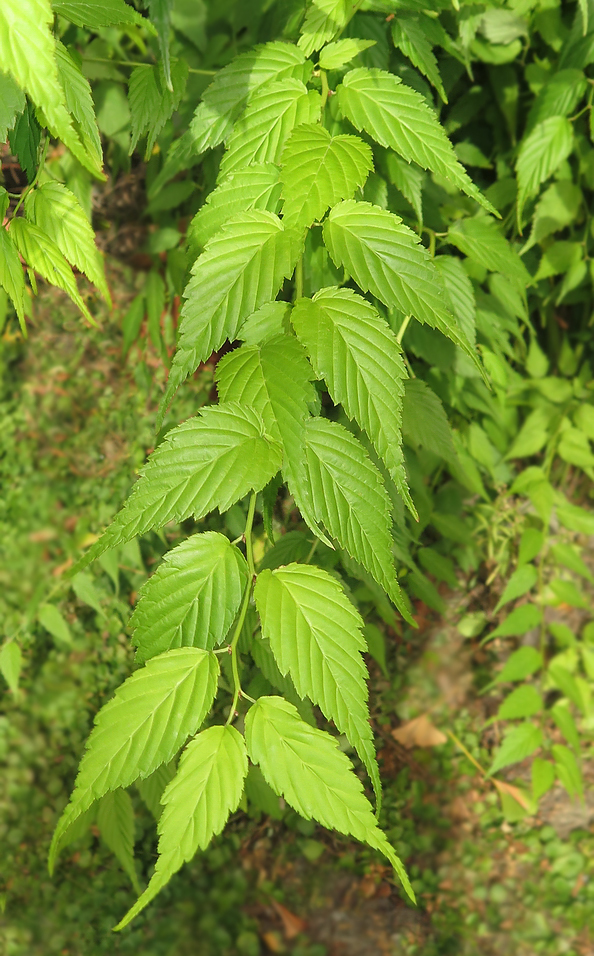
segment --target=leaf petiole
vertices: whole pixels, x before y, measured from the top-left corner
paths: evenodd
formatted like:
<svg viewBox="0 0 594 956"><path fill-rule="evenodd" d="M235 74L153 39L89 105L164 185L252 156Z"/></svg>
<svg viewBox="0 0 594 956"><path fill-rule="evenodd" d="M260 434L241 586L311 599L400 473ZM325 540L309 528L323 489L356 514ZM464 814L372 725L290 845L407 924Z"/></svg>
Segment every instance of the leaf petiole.
<svg viewBox="0 0 594 956"><path fill-rule="evenodd" d="M237 656L237 646L245 620L254 585L255 569L253 553L252 530L256 501L256 492L252 492L248 510L244 535L246 546L246 556L249 573L249 579L245 590L242 604L230 646L226 651L231 653L231 658L234 687L234 695L226 725L230 725L236 713L237 704L240 696L253 700L243 693L241 688Z"/></svg>

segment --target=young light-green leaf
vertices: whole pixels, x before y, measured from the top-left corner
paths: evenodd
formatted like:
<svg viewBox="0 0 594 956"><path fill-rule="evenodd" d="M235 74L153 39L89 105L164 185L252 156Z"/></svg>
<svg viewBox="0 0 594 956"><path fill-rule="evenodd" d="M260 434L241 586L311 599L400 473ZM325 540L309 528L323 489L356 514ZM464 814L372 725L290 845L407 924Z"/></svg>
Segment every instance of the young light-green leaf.
<svg viewBox="0 0 594 956"><path fill-rule="evenodd" d="M25 95L11 75L5 72L0 72L0 142L6 142L9 131L13 129L17 120L18 115L24 111L26 103Z"/></svg>
<svg viewBox="0 0 594 956"><path fill-rule="evenodd" d="M285 79L281 81L267 83L252 96L244 113L235 126L227 144L228 148L221 161L220 174L223 178L243 167L256 163L278 163L283 148L292 130L301 123L314 123L320 118L321 100L319 93L307 89L301 81L296 79Z"/></svg>
<svg viewBox="0 0 594 956"><path fill-rule="evenodd" d="M217 508L222 512L253 490L260 491L280 468L282 457L280 445L266 434L261 418L251 409L241 407L235 402L203 409L199 416L188 420L170 431L151 456L125 505L102 536L77 564L76 570L80 570L105 551L153 528L158 529L171 520L182 521L192 514L197 520Z"/></svg>
<svg viewBox="0 0 594 956"><path fill-rule="evenodd" d="M123 0L53 0L53 8L55 12L78 26L90 28L94 30L102 27L117 26L126 24L140 26L154 33L154 31L149 21L144 18L130 5Z"/></svg>
<svg viewBox="0 0 594 956"><path fill-rule="evenodd" d="M285 229L278 217L266 211L252 211L232 219L209 242L204 253L197 259L184 294L186 301L182 310L179 344L174 358L161 408L161 415L181 383L205 360L227 340L233 341L243 320L265 303L275 298L285 278L290 278L302 249L302 238L294 231Z"/></svg>
<svg viewBox="0 0 594 956"><path fill-rule="evenodd" d="M348 73L338 91L339 108L358 130L364 130L383 146L392 148L408 162L414 161L424 169L429 169L445 177L492 213L499 214L477 188L457 159L453 147L435 114L421 94L402 83L399 77L380 69L357 68Z"/></svg>
<svg viewBox="0 0 594 956"><path fill-rule="evenodd" d="M228 137L234 123L248 100L264 84L274 81L282 81L293 78L306 82L313 64L306 63L304 53L293 44L284 42L270 42L238 56L217 73L213 81L204 93L188 131L194 152L199 153L220 143Z"/></svg>
<svg viewBox="0 0 594 956"><path fill-rule="evenodd" d="M324 379L334 402L342 404L348 416L356 421L367 434L379 456L383 460L401 495L413 514L416 514L409 491L402 453L402 416L403 382L407 377L399 344L387 323L367 301L349 289L326 288L316 293L312 299L299 299L292 311L290 320L310 357L317 376Z"/></svg>
<svg viewBox="0 0 594 956"><path fill-rule="evenodd" d="M442 284L427 250L420 244L419 237L406 226L399 217L370 203L349 200L340 203L332 209L323 226L324 241L335 264L344 266L363 291L370 291L389 307L396 307L405 314L411 314L419 321L436 328L462 348L477 363L476 355L451 314L447 310Z"/></svg>
<svg viewBox="0 0 594 956"><path fill-rule="evenodd" d="M187 237L192 247L204 248L212 237L232 218L252 210L265 210L274 214L279 212L281 191L280 172L277 166L270 164L255 164L241 169L225 178L209 195L205 203L196 214L189 225Z"/></svg>
<svg viewBox="0 0 594 956"><path fill-rule="evenodd" d="M377 40L366 40L350 38L345 38L327 44L321 51L319 57L319 65L322 70L338 70L360 53L376 44Z"/></svg>
<svg viewBox="0 0 594 956"><path fill-rule="evenodd" d="M98 803L96 822L103 840L116 857L122 867L130 879L135 892L140 893L141 889L134 864L134 810L130 796L126 791L118 788L105 794Z"/></svg>
<svg viewBox="0 0 594 956"><path fill-rule="evenodd" d="M128 786L138 778L148 777L160 764L168 763L188 738L197 731L210 709L216 692L219 667L215 655L194 647L185 647L172 650L151 660L122 684L116 691L115 696L98 712L81 761L72 796L56 828L50 849L49 864L51 873L55 864L62 836L72 822L108 791Z"/></svg>
<svg viewBox="0 0 594 956"><path fill-rule="evenodd" d="M298 43L299 48L303 50L306 56L321 48L343 30L354 12L356 5L352 0L313 0L308 8Z"/></svg>
<svg viewBox="0 0 594 956"><path fill-rule="evenodd" d="M358 137L344 134L333 136L321 125L304 124L295 128L286 144L281 157L283 192L283 221L294 228L303 228L322 218L329 206L335 205L338 201L352 198L357 188L361 188L374 166L370 146Z"/></svg>
<svg viewBox="0 0 594 956"><path fill-rule="evenodd" d="M11 239L6 229L0 224L0 285L8 295L14 306L21 328L25 330L25 278L16 245Z"/></svg>
<svg viewBox="0 0 594 956"><path fill-rule="evenodd" d="M336 740L328 734L303 722L292 704L278 697L261 697L250 709L246 717L246 738L249 756L261 769L266 782L305 819L315 819L324 826L350 836L378 850L389 859L410 899L414 901L414 894L402 863L378 826L371 807L347 757L338 749Z"/></svg>
<svg viewBox="0 0 594 956"><path fill-rule="evenodd" d="M411 618L399 587L393 563L390 512L390 503L380 474L360 443L342 425L320 418L311 418L306 424L305 458L307 471L307 486L315 518L353 559L359 562L388 594L403 616L410 622Z"/></svg>
<svg viewBox="0 0 594 956"><path fill-rule="evenodd" d="M83 74L80 68L64 45L57 39L55 50L59 81L63 89L67 108L72 117L74 126L85 148L93 158L98 168L102 167L103 157L101 141L95 113L94 103L89 82Z"/></svg>
<svg viewBox="0 0 594 956"><path fill-rule="evenodd" d="M164 808L158 823L159 841L159 855L152 878L144 893L115 928L121 930L152 900L184 863L192 858L198 849L205 850L212 838L223 830L230 814L236 810L240 801L248 768L245 740L233 726L214 726L205 730L189 743L181 758L177 774L167 787L161 799Z"/></svg>
<svg viewBox="0 0 594 956"><path fill-rule="evenodd" d="M509 729L502 744L498 749L488 773L490 775L505 767L521 761L531 754L543 744L543 734L541 729L529 721L526 721Z"/></svg>
<svg viewBox="0 0 594 956"><path fill-rule="evenodd" d="M65 291L91 324L95 324L93 319L80 295L72 269L57 245L41 228L22 217L17 217L10 222L10 235L23 258L31 268L37 272L47 281Z"/></svg>
<svg viewBox="0 0 594 956"><path fill-rule="evenodd" d="M87 276L92 283L100 290L107 302L111 304L110 296L105 277L104 263L100 253L95 244L95 235L87 217L78 200L67 187L57 182L48 182L28 192L24 203L26 215L36 225L53 241L65 258Z"/></svg>
<svg viewBox="0 0 594 956"><path fill-rule="evenodd" d="M140 590L137 606L130 620L130 626L135 629L134 642L137 647L136 660L142 662L173 647L193 646L211 650L225 638L237 614L247 582L248 572L245 559L239 550L231 544L225 535L211 531L191 537L165 555L163 562Z"/></svg>
<svg viewBox="0 0 594 956"><path fill-rule="evenodd" d="M349 740L356 749L370 776L379 802L381 795L381 787L367 705L368 690L365 682L369 674L362 657L367 645L361 633L363 621L336 579L320 568L294 563L273 571L264 570L258 576L254 597L262 624L262 634L268 639L281 673L290 675L300 696L309 697Z"/></svg>
<svg viewBox="0 0 594 956"><path fill-rule="evenodd" d="M315 400L315 390L311 382L313 372L302 347L293 335L281 334L257 346L245 346L232 352L218 364L216 374L219 393L222 402L233 400L252 407L261 415L268 433L280 442L283 449L283 473L305 520L310 524L318 525L313 515L311 497L308 493L303 451L305 421L309 414L309 407Z"/></svg>
<svg viewBox="0 0 594 956"><path fill-rule="evenodd" d="M60 138L82 164L98 178L104 178L95 156L91 156L83 146L73 127L71 118L66 108L65 95L59 80L55 49L55 42L51 27L54 15L49 0L2 0L0 7L0 62L3 68L12 74L21 88L27 92L37 107L41 108L49 129L56 137Z"/></svg>

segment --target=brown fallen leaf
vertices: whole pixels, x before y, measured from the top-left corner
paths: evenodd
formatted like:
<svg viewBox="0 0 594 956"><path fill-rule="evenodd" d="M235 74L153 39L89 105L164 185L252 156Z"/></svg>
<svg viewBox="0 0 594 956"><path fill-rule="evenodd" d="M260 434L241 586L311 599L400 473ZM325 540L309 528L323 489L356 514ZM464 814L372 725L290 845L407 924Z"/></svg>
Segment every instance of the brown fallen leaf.
<svg viewBox="0 0 594 956"><path fill-rule="evenodd" d="M286 950L278 932L274 931L269 931L262 934L262 938L268 950L273 953L284 953Z"/></svg>
<svg viewBox="0 0 594 956"><path fill-rule="evenodd" d="M440 745L447 742L447 737L437 728L433 725L426 714L424 714L411 720L397 728L391 731L392 737L405 747L409 749L416 747L431 747Z"/></svg>
<svg viewBox="0 0 594 956"><path fill-rule="evenodd" d="M522 808L529 812L532 808L530 802L524 793L518 788L505 782L493 778L492 781L495 786L500 793L505 793L512 797Z"/></svg>
<svg viewBox="0 0 594 956"><path fill-rule="evenodd" d="M305 931L307 925L304 920L299 917L273 898L271 898L270 902L283 923L283 928L285 936L287 940L292 940L301 933Z"/></svg>

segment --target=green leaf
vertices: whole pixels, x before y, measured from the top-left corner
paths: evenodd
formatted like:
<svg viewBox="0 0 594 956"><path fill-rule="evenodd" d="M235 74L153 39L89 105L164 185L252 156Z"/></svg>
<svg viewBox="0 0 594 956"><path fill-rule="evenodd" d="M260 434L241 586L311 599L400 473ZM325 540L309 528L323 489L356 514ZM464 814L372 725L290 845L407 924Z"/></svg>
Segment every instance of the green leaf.
<svg viewBox="0 0 594 956"><path fill-rule="evenodd" d="M397 15L392 22L392 36L394 44L429 81L437 90L443 102L447 104L447 98L439 72L437 60L432 50L432 45L427 38L422 25L417 17Z"/></svg>
<svg viewBox="0 0 594 956"><path fill-rule="evenodd" d="M16 155L20 166L25 172L29 183L33 183L37 171L41 130L34 107L31 103L27 102L24 110L17 118L14 128L9 134L9 143L11 152Z"/></svg>
<svg viewBox="0 0 594 956"><path fill-rule="evenodd" d="M289 331L289 319L290 307L289 303L281 301L276 301L267 303L246 319L238 331L237 338L247 345L263 345L275 337Z"/></svg>
<svg viewBox="0 0 594 956"><path fill-rule="evenodd" d="M368 203L349 200L338 204L331 211L323 226L324 241L336 266L342 265L353 277L362 290L370 291L389 307L396 307L405 314L411 314L421 322L436 328L462 348L477 362L476 355L447 309L441 283L428 252L420 243L419 237L406 226L398 216Z"/></svg>
<svg viewBox="0 0 594 956"><path fill-rule="evenodd" d="M539 92L531 105L526 124L526 132L529 133L536 125L553 116L567 116L574 111L587 89L587 81L583 71L571 68L562 70L552 75Z"/></svg>
<svg viewBox="0 0 594 956"><path fill-rule="evenodd" d="M528 676L532 674L543 666L542 654L534 648L529 646L524 646L513 652L507 660L501 672L496 676L495 680L500 683L505 682L511 682L523 680Z"/></svg>
<svg viewBox="0 0 594 956"><path fill-rule="evenodd" d="M65 258L87 276L92 283L99 289L110 306L111 301L105 277L104 264L100 253L95 244L95 235L87 217L74 194L65 186L57 182L48 182L28 192L24 203L26 215L57 247Z"/></svg>
<svg viewBox="0 0 594 956"><path fill-rule="evenodd" d="M60 41L56 40L56 62L60 83L64 91L66 106L74 122L73 124L84 146L99 168L103 162L103 155L99 131L95 114L95 108L90 85L74 58Z"/></svg>
<svg viewBox="0 0 594 956"><path fill-rule="evenodd" d="M475 346L476 336L476 303L473 285L460 259L454 256L439 255L433 259L434 264L440 275L445 288L447 307L457 319L460 330L471 346Z"/></svg>
<svg viewBox="0 0 594 956"><path fill-rule="evenodd" d="M371 807L364 794L362 786L347 757L338 749L336 740L326 733L310 726L300 719L295 707L278 697L261 697L250 709L246 717L246 738L249 755L253 762L259 765L266 781L276 793L280 795L305 819L315 819L326 827L351 836L379 851L387 857L397 873L408 896L414 901L415 897L402 864L378 826Z"/></svg>
<svg viewBox="0 0 594 956"><path fill-rule="evenodd" d="M158 826L159 838L159 854L151 881L144 893L115 928L121 930L151 901L182 865L193 857L198 849L205 850L212 838L223 830L229 816L239 805L248 769L248 764L244 739L233 726L214 726L205 730L188 745L181 758L177 774L165 790L161 801L164 807Z"/></svg>
<svg viewBox="0 0 594 956"><path fill-rule="evenodd" d="M19 688L19 682L22 666L22 653L20 647L16 641L11 640L4 643L0 651L0 672L12 693L16 698Z"/></svg>
<svg viewBox="0 0 594 956"><path fill-rule="evenodd" d="M285 229L278 217L266 211L251 211L231 220L208 243L205 252L197 259L184 294L186 301L182 310L178 348L173 360L166 391L161 403L162 414L181 382L227 340L233 341L243 320L265 303L275 298L285 279L291 276L302 247L301 237L294 231Z"/></svg>
<svg viewBox="0 0 594 956"><path fill-rule="evenodd" d="M457 458L450 426L441 401L428 385L420 379L409 379L404 384L404 392L402 418L403 422L403 434L414 447L419 445L451 462L456 462Z"/></svg>
<svg viewBox="0 0 594 956"><path fill-rule="evenodd" d="M536 207L530 237L522 250L522 255L531 247L551 234L562 230L572 223L577 218L580 207L583 201L583 196L581 188L566 179L552 184L543 194Z"/></svg>
<svg viewBox="0 0 594 956"><path fill-rule="evenodd" d="M494 609L495 614L505 604L522 596L532 589L536 584L538 577L537 569L531 564L526 564L517 568L513 573L507 582L504 590Z"/></svg>
<svg viewBox="0 0 594 956"><path fill-rule="evenodd" d="M259 46L235 58L232 62L218 72L211 84L204 93L188 131L193 150L196 154L216 146L228 137L234 122L244 108L247 101L263 85L273 81L283 81L291 79L307 80L312 64L306 64L303 52L292 43L272 42Z"/></svg>
<svg viewBox="0 0 594 956"><path fill-rule="evenodd" d="M145 315L146 305L144 293L139 293L132 301L122 321L122 329L123 337L122 350L124 355L126 355L133 343L138 339L143 319Z"/></svg>
<svg viewBox="0 0 594 956"><path fill-rule="evenodd" d="M563 526L569 530L588 535L594 535L594 516L590 511L575 505L570 504L560 496L560 500L557 504L556 513L559 520Z"/></svg>
<svg viewBox="0 0 594 956"><path fill-rule="evenodd" d="M321 51L319 57L319 65L322 70L339 70L360 53L376 44L376 40L365 40L350 38L347 38L327 44Z"/></svg>
<svg viewBox="0 0 594 956"><path fill-rule="evenodd" d="M100 596L96 588L92 576L83 572L78 574L72 579L71 584L72 589L79 600L95 610L98 613L105 618L106 615L101 604Z"/></svg>
<svg viewBox="0 0 594 956"><path fill-rule="evenodd" d="M127 24L140 26L151 29L151 24L124 0L53 0L52 6L55 13L62 16L81 27L88 27L93 30L103 27L116 26Z"/></svg>
<svg viewBox="0 0 594 956"><path fill-rule="evenodd" d="M519 567L533 560L538 554L542 548L544 543L544 533L534 528L528 528L522 532L519 545L518 554L518 565Z"/></svg>
<svg viewBox="0 0 594 956"><path fill-rule="evenodd" d="M490 640L496 637L522 636L534 628L539 626L542 619L542 613L539 608L532 604L525 604L516 608L500 623L496 629L489 634L485 640Z"/></svg>
<svg viewBox="0 0 594 956"><path fill-rule="evenodd" d="M5 228L0 225L0 285L8 295L12 302L18 317L21 329L25 331L25 280L23 270L16 247Z"/></svg>
<svg viewBox="0 0 594 956"><path fill-rule="evenodd" d="M182 521L191 515L197 520L217 508L222 513L251 490L260 491L281 466L281 450L279 444L265 434L261 418L252 410L233 403L203 409L200 414L171 430L150 457L127 502L101 537L78 563L75 570L80 570L104 552L129 539L150 529L158 529L171 520Z"/></svg>
<svg viewBox="0 0 594 956"><path fill-rule="evenodd" d="M194 646L210 650L223 641L236 617L247 582L248 574L245 559L239 550L231 544L225 535L214 532L207 532L190 537L165 555L163 562L140 590L138 603L129 623L135 629L134 642L137 647L136 660L142 662L173 647Z"/></svg>
<svg viewBox="0 0 594 956"><path fill-rule="evenodd" d="M320 418L312 418L306 424L305 458L307 471L307 481L314 516L349 555L366 569L375 580L387 593L405 619L412 622L397 581L392 558L392 541L390 533L390 503L380 474L359 442L342 425Z"/></svg>
<svg viewBox="0 0 594 956"><path fill-rule="evenodd" d="M575 756L570 749L561 744L553 744L551 750L554 758L558 778L572 798L578 795L583 801L584 795L584 784L581 772Z"/></svg>
<svg viewBox="0 0 594 956"><path fill-rule="evenodd" d="M308 56L322 47L342 31L355 11L356 5L352 0L312 0L307 12L298 43L299 48Z"/></svg>
<svg viewBox="0 0 594 956"><path fill-rule="evenodd" d="M497 715L497 720L509 720L529 717L541 712L543 710L544 704L542 697L533 685L526 684L514 689L505 699L500 706Z"/></svg>
<svg viewBox="0 0 594 956"><path fill-rule="evenodd" d="M70 266L57 245L36 225L21 217L17 217L10 222L10 235L26 263L50 283L64 290L91 324L95 324L93 319L78 291L75 278Z"/></svg>
<svg viewBox="0 0 594 956"><path fill-rule="evenodd" d="M260 346L245 346L232 352L218 364L216 374L220 397L223 402L233 400L252 407L261 415L268 433L281 443L283 451L283 473L305 520L311 525L318 526L312 511L311 495L308 490L303 450L305 418L309 416L309 405L315 401L316 392L311 383L313 372L302 347L293 336L283 334L265 342Z"/></svg>
<svg viewBox="0 0 594 956"><path fill-rule="evenodd" d="M8 131L13 129L17 120L18 115L24 111L26 103L26 99L23 92L9 73L0 72L0 143L6 142L8 135Z"/></svg>
<svg viewBox="0 0 594 956"><path fill-rule="evenodd" d="M413 514L417 514L409 494L401 447L402 437L402 400L404 393L403 383L407 376L399 344L387 323L367 301L349 289L328 288L318 291L312 299L299 299L291 314L291 321L299 338L307 350L317 376L325 380L334 403L341 403L349 417L356 420L360 427L365 430L379 456L385 463L401 495Z"/></svg>
<svg viewBox="0 0 594 956"><path fill-rule="evenodd" d="M116 857L130 879L135 892L140 893L141 889L134 864L134 812L130 795L124 790L118 789L107 793L102 797L98 804L96 821L103 840Z"/></svg>
<svg viewBox="0 0 594 956"><path fill-rule="evenodd" d="M131 138L129 154L133 153L140 138L146 134L145 161L149 160L156 140L167 121L178 107L185 90L188 74L188 65L182 58L172 63L170 76L172 89L168 88L163 70L163 65L149 67L145 65L135 68L131 73L129 80L129 94L128 99L131 117Z"/></svg>
<svg viewBox="0 0 594 956"><path fill-rule="evenodd" d="M186 647L172 650L153 659L127 679L116 691L115 695L98 713L81 762L70 802L65 809L53 836L49 859L50 873L54 867L63 834L71 823L108 791L126 787L137 779L147 777L159 766L170 761L189 736L196 733L210 709L216 692L219 668L216 656L201 649Z"/></svg>
<svg viewBox="0 0 594 956"><path fill-rule="evenodd" d="M594 583L594 577L574 546L567 543L560 542L551 546L551 551L559 567L564 567L583 577L591 583Z"/></svg>
<svg viewBox="0 0 594 956"><path fill-rule="evenodd" d="M92 173L99 178L104 178L95 157L90 155L82 145L73 127L70 115L67 110L64 92L59 81L54 38L50 28L53 24L53 14L49 0L30 0L25 7L19 0L3 0L0 9L0 61L5 69L13 75L19 85L42 111L48 127L53 135L61 139L79 161Z"/></svg>
<svg viewBox="0 0 594 956"><path fill-rule="evenodd" d="M573 147L573 128L571 122L563 116L553 116L537 124L532 131L521 143L516 164L516 169L518 184L517 213L518 227L521 231L522 221L522 211L527 200L537 193L542 183L550 177L571 152Z"/></svg>
<svg viewBox="0 0 594 956"><path fill-rule="evenodd" d="M225 177L243 167L258 163L278 163L285 144L293 128L304 123L314 123L319 119L321 107L321 96L315 91L309 91L300 80L288 78L281 81L268 83L253 94L244 113L235 126L227 142L227 149L221 162L220 176Z"/></svg>
<svg viewBox="0 0 594 956"><path fill-rule="evenodd" d="M538 800L553 786L555 779L555 769L551 763L541 758L537 757L533 760L531 771L532 787L533 799Z"/></svg>
<svg viewBox="0 0 594 956"><path fill-rule="evenodd" d="M412 207L420 225L423 221L422 196L422 186L426 175L424 171L414 164L407 162L398 155L392 151L388 151L386 158L387 169L390 181L402 194Z"/></svg>
<svg viewBox="0 0 594 956"><path fill-rule="evenodd" d="M348 73L338 91L339 106L343 113L359 131L364 130L383 146L392 148L408 162L413 161L423 168L442 175L493 214L499 215L474 184L458 161L451 143L433 111L420 93L403 84L399 77L382 70L359 68Z"/></svg>
<svg viewBox="0 0 594 956"><path fill-rule="evenodd" d="M150 19L156 30L161 58L160 65L162 67L165 84L167 91L173 92L171 73L169 48L171 25L170 19L173 0L144 0L144 4L148 9Z"/></svg>
<svg viewBox="0 0 594 956"><path fill-rule="evenodd" d="M543 734L541 729L530 722L526 721L520 725L512 727L506 734L503 742L496 752L493 762L488 772L490 776L507 766L520 762L541 746L543 742Z"/></svg>
<svg viewBox="0 0 594 956"><path fill-rule="evenodd" d="M54 604L41 604L38 610L37 616L40 623L52 636L58 643L68 646L72 646L72 636L68 625L61 612Z"/></svg>
<svg viewBox="0 0 594 956"><path fill-rule="evenodd" d="M291 678L282 674L279 668L269 643L261 634L254 635L250 648L250 652L255 664L269 684L287 700L296 707L302 719L313 726L317 726L317 722L310 699L300 697Z"/></svg>
<svg viewBox="0 0 594 956"><path fill-rule="evenodd" d="M379 805L381 797L381 787L367 705L367 669L362 657L366 644L361 632L364 622L345 594L338 581L322 569L293 563L274 571L265 570L259 574L253 595L262 623L262 634L268 639L281 673L290 675L300 696L308 696L351 742L365 766L373 783Z"/></svg>
<svg viewBox="0 0 594 956"><path fill-rule="evenodd" d="M251 210L265 210L276 215L280 208L280 196L281 192L280 173L278 167L272 164L255 164L232 173L210 193L206 201L193 218L188 228L187 238L192 247L204 248L212 237L231 219Z"/></svg>
<svg viewBox="0 0 594 956"><path fill-rule="evenodd" d="M550 715L565 738L579 755L580 750L580 736L574 719L571 713L569 701L565 699L561 699L556 702L550 710ZM576 689L578 689L572 676L565 672ZM561 690L564 690L563 684L565 683L562 678L561 683ZM562 671L562 668L557 668L557 672Z"/></svg>
<svg viewBox="0 0 594 956"><path fill-rule="evenodd" d="M160 799L166 787L171 781L175 775L175 760L167 764L162 764L146 778L136 780L135 785L143 801L152 814L154 818L158 821L162 813L163 808L160 802Z"/></svg>
<svg viewBox="0 0 594 956"><path fill-rule="evenodd" d="M286 144L281 157L283 192L283 221L291 227L300 228L311 225L316 220L321 220L328 207L336 204L340 199L351 199L357 188L361 188L373 166L372 152L369 146L356 136L342 134L333 137L320 125L303 124L294 130Z"/></svg>
<svg viewBox="0 0 594 956"><path fill-rule="evenodd" d="M531 278L518 255L507 242L494 220L484 216L459 220L449 227L448 238L462 253L491 271L500 273L518 281L523 286L530 284Z"/></svg>

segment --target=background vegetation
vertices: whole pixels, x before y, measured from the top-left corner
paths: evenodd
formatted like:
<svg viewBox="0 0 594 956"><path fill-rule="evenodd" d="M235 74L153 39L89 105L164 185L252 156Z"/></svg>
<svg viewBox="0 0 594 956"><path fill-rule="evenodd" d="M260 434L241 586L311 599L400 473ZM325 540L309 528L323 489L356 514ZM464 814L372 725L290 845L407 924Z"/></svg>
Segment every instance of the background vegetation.
<svg viewBox="0 0 594 956"><path fill-rule="evenodd" d="M222 148L177 160L180 140L213 73L256 42L299 37L305 3L175 3L171 7L169 35L175 110L157 132L134 106L133 81L149 70L162 97L166 94L159 38L140 17L95 28L78 25L74 4L54 3L55 33L90 83L108 178L101 184L61 143L43 139L34 108L20 101L0 115L4 181L12 212L31 181L66 183L91 218L106 259L113 309L100 304L82 278L78 288L98 327L88 328L64 294L39 282L40 296L24 296L29 334L25 341L7 296L2 299L1 610L5 639L0 658L5 684L0 744L4 765L1 809L4 952L90 954L106 952L250 954L271 951L313 956L336 953L590 953L593 943L592 739L594 659L592 600L593 472L591 210L594 175L591 115L594 11L585 3L411 4L360 3L342 35L372 41L353 64L388 70L424 96L439 115L460 159L503 219L499 225L446 181L378 146L362 198L402 216L436 258L456 256L460 327L472 327L489 385L460 350L438 332L389 313L426 404L404 406L406 468L420 522L405 518L394 494L395 553L400 580L412 603L417 629L404 624L369 577L319 545L319 563L340 573L367 624L372 718L386 793L381 823L409 870L420 908L409 908L380 859L283 808L254 774L244 803L224 834L182 871L131 927L114 937L110 929L134 899L130 879L96 825L68 848L53 881L46 874L46 850L69 791L94 714L134 666L127 622L139 588L167 550L195 529L191 520L110 552L72 581L65 573L118 508L146 456L171 426L214 400L214 362L207 362L184 389L155 439L155 419L173 349L185 273L202 246L193 218L215 186ZM274 509L275 547L257 524L255 556L267 566L306 558L312 543L289 498ZM134 788L136 874L145 880L155 859L154 822L145 796ZM304 291L343 281L323 249L312 243L304 264ZM244 504L199 524L238 538L246 522ZM253 674L250 694L265 693L279 676ZM330 90L341 78L329 71Z"/></svg>

